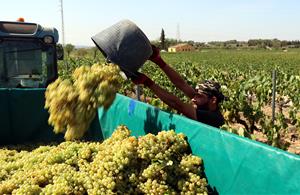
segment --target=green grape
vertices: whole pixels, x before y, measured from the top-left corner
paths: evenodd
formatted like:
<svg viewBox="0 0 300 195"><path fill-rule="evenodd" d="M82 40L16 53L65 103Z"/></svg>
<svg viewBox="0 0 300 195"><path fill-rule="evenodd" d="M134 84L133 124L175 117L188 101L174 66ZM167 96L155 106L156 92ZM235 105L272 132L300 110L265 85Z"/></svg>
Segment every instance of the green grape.
<svg viewBox="0 0 300 195"><path fill-rule="evenodd" d="M85 133L94 117L95 117L97 108L102 106L104 109L108 109L114 100L117 92L119 90L121 77L119 68L115 65L105 65L95 64L91 66L82 66L74 70L72 77L74 79L72 80L65 79L65 80L58 79L47 87L45 94L46 99L45 106L48 110L50 115L48 121L54 128L54 133L65 133L65 140L72 140L81 138Z"/></svg>
<svg viewBox="0 0 300 195"><path fill-rule="evenodd" d="M0 149L0 194L76 194L80 195L87 194L207 194L207 183L201 170L202 162L201 158L192 155L188 153L186 140L184 134L176 134L173 130L169 131L163 131L156 135L149 134L137 138L131 135L130 130L125 126L119 126L110 137L101 143L95 142L66 141L55 145L41 146L25 152L21 147L15 147L19 150ZM152 143L155 149L152 149Z"/></svg>

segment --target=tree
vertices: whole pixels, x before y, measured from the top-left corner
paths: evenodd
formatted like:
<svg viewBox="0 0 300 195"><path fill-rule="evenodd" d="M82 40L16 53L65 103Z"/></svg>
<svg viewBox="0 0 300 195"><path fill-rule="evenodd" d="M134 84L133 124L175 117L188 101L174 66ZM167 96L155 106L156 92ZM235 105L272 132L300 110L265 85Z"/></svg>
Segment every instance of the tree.
<svg viewBox="0 0 300 195"><path fill-rule="evenodd" d="M97 53L99 51L97 47L92 47L92 49L91 49L93 54L93 58L96 59Z"/></svg>
<svg viewBox="0 0 300 195"><path fill-rule="evenodd" d="M168 37L165 41L165 45L167 49L169 47L175 45L179 43L176 39L168 39Z"/></svg>
<svg viewBox="0 0 300 195"><path fill-rule="evenodd" d="M161 49L165 50L166 49L165 44L165 34L163 28L161 32L160 43Z"/></svg>
<svg viewBox="0 0 300 195"><path fill-rule="evenodd" d="M75 46L71 44L66 44L65 47L65 51L67 52L68 58L70 54L75 48Z"/></svg>
<svg viewBox="0 0 300 195"><path fill-rule="evenodd" d="M88 53L87 49L83 48L81 48L77 50L77 56L79 57L83 57L87 55Z"/></svg>
<svg viewBox="0 0 300 195"><path fill-rule="evenodd" d="M281 41L277 39L273 39L272 41L271 39L271 43L272 47L276 48L280 48L281 46Z"/></svg>
<svg viewBox="0 0 300 195"><path fill-rule="evenodd" d="M284 40L282 41L281 42L281 47L287 47L288 45L288 41Z"/></svg>

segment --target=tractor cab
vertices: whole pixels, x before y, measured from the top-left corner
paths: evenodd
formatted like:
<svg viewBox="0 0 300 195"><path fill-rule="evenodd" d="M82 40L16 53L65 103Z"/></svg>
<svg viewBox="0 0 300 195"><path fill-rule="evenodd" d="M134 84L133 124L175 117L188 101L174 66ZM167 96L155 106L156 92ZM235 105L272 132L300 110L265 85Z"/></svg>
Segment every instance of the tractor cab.
<svg viewBox="0 0 300 195"><path fill-rule="evenodd" d="M63 49L57 49L58 35L58 31L54 28L46 28L34 23L26 23L22 21L14 22L0 21L0 88L44 88L58 77L57 70L57 59L63 59Z"/></svg>

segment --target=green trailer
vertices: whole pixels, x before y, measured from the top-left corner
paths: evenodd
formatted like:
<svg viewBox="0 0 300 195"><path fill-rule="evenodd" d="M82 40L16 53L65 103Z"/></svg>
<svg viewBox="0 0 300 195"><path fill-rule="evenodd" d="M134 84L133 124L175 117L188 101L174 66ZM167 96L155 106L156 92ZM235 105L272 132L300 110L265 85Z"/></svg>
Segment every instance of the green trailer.
<svg viewBox="0 0 300 195"><path fill-rule="evenodd" d="M281 150L246 138L240 137L216 128L191 120L179 115L165 112L142 102L118 94L112 106L106 111L101 108L98 109L98 113L91 125L84 139L89 140L98 140L100 141L109 137L117 126L124 124L131 130L133 135L137 136L149 133L156 133L162 130L174 129L178 133L184 133L187 137L193 153L202 157L204 164L204 170L208 180L209 185L220 194L300 194L300 157ZM49 114L44 108L44 95L45 89L6 89L2 88L0 92L0 145L30 143L58 141L63 141L63 135L57 135L53 133L52 128L47 122Z"/></svg>

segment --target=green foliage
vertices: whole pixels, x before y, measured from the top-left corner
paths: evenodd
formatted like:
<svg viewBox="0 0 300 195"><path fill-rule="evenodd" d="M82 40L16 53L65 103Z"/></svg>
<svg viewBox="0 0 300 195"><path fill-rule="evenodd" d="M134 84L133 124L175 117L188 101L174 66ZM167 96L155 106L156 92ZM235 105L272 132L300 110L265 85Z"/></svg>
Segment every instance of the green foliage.
<svg viewBox="0 0 300 195"><path fill-rule="evenodd" d="M66 52L69 57L70 55L70 54L75 48L75 46L71 44L66 44L64 47L64 49Z"/></svg>
<svg viewBox="0 0 300 195"><path fill-rule="evenodd" d="M223 92L229 98L221 105L224 115L226 114L226 124L232 129L231 125L237 123L243 126L243 129L240 128L231 132L248 137L255 131L260 131L267 135L269 144L282 148L279 139L279 132L291 125L295 125L299 130L299 115L296 114L300 111L300 100L297 94L300 94L300 77L298 76L300 72L298 65L300 61L300 55L297 50L286 53L281 51L247 50L236 51L220 50L206 50L208 51L172 54L166 53L162 54L164 58L171 65L181 74L190 85L195 86L197 82L206 79L214 79L221 83ZM149 76L158 84L185 101L189 101L181 92L177 90L157 66L151 63L146 63L143 68L143 72ZM272 70L277 69L276 110L275 123L273 124L271 120L271 110L272 90ZM155 96L150 90L145 90L146 95L155 98ZM293 106L287 106L289 104Z"/></svg>

